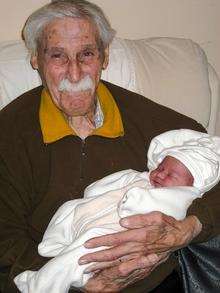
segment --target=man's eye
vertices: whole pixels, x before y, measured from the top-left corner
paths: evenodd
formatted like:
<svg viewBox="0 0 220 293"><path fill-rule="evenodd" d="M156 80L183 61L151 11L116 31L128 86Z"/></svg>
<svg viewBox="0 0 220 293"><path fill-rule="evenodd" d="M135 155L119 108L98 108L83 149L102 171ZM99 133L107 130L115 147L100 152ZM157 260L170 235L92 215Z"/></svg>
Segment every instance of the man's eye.
<svg viewBox="0 0 220 293"><path fill-rule="evenodd" d="M92 50L86 50L82 52L78 55L79 59L78 60L83 62L86 61L92 61L97 54L96 51Z"/></svg>
<svg viewBox="0 0 220 293"><path fill-rule="evenodd" d="M54 53L49 56L53 59L58 59L63 58L64 55L61 53Z"/></svg>
<svg viewBox="0 0 220 293"><path fill-rule="evenodd" d="M93 51L85 51L84 53L83 51L83 56L86 57L93 57L95 55Z"/></svg>

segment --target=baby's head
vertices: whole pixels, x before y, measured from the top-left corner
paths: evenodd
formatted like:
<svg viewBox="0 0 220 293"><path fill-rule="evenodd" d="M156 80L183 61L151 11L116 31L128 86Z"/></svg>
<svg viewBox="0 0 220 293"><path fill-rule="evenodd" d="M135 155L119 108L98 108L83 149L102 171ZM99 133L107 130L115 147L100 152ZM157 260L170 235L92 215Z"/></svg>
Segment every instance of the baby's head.
<svg viewBox="0 0 220 293"><path fill-rule="evenodd" d="M194 179L191 173L187 167L179 160L174 157L170 156L166 156L162 161L157 167L157 168L151 171L149 177L151 185L155 187L161 187L180 186L193 186Z"/></svg>
<svg viewBox="0 0 220 293"><path fill-rule="evenodd" d="M148 152L148 169L153 173L150 175L152 184L157 187L162 186L193 186L199 190L202 194L208 191L220 181L220 137L213 137L208 134L186 129L180 129L165 132L153 138L150 144ZM169 176L170 172L173 173L173 169L175 169L175 174L176 178ZM162 181L159 176L166 176ZM162 172L164 168L167 172L167 174Z"/></svg>

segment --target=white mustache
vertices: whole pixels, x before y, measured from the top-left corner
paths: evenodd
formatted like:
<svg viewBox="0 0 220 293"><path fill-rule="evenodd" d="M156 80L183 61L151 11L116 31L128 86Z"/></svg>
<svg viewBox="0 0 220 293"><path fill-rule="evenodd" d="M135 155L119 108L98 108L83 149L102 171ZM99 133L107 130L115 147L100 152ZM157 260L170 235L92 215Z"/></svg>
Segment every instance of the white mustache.
<svg viewBox="0 0 220 293"><path fill-rule="evenodd" d="M79 81L75 83L70 82L67 78L62 79L59 85L58 89L62 92L64 91L69 92L80 92L90 90L94 90L94 83L90 76L88 75L87 75Z"/></svg>

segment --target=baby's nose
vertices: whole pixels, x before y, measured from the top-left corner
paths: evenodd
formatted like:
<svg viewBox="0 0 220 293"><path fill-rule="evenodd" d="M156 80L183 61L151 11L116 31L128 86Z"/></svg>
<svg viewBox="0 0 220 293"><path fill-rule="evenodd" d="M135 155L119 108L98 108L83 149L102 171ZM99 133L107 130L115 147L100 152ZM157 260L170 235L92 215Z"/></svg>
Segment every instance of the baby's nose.
<svg viewBox="0 0 220 293"><path fill-rule="evenodd" d="M166 176L166 172L162 171L157 174L157 175L160 179L164 179Z"/></svg>

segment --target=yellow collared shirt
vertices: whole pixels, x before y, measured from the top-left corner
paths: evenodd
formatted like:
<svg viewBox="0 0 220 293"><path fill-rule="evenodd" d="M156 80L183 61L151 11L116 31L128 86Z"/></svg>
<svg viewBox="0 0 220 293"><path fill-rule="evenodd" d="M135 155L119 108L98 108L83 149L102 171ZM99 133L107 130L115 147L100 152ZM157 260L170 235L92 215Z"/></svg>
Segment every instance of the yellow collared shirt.
<svg viewBox="0 0 220 293"><path fill-rule="evenodd" d="M69 125L64 117L62 113L56 106L53 102L50 95L46 89L43 89L41 97L40 112L39 110L40 123L43 136L44 143L51 143L56 141L66 136L71 135L77 135L74 131ZM114 99L109 91L104 84L100 82L98 86L97 93L102 112L103 112L104 120L102 126L95 129L91 135L97 135L106 137L113 138L124 135L124 130L120 112Z"/></svg>

